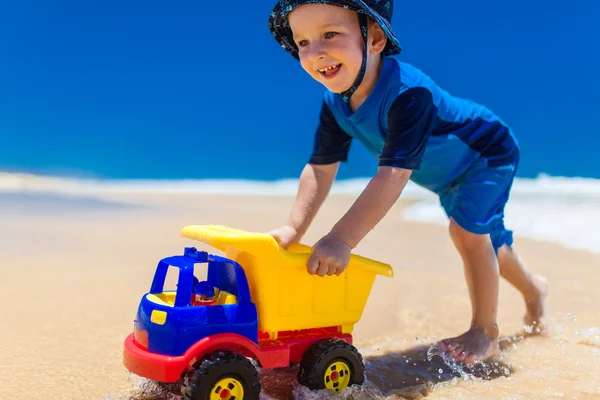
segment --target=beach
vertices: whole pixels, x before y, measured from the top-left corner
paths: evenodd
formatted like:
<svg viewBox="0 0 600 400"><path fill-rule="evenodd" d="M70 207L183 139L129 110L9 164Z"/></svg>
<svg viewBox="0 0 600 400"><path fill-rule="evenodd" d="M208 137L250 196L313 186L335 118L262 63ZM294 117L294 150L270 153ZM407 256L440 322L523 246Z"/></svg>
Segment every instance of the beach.
<svg viewBox="0 0 600 400"><path fill-rule="evenodd" d="M252 231L264 232L285 222L294 197L287 195L161 194L120 192L84 195L14 191L0 195L0 263L3 324L0 333L0 399L105 400L170 398L153 391L148 383L128 373L122 362L123 339L133 330L133 321L141 296L148 291L159 258L181 253L186 246L194 246L220 255L218 250L179 236L182 227L192 224L219 224ZM555 242L534 240L515 233L515 248L532 270L545 276L550 284L548 307L553 330L548 337L523 337L522 318L526 308L518 292L502 280L498 317L504 358L497 364L475 368L471 373L454 369L438 357L428 358L428 347L440 339L461 334L469 326L471 311L461 263L442 224L405 220L403 212L415 201L401 200L356 249L355 253L391 264L395 277L377 277L362 318L354 329L354 343L365 358L367 382L363 388L350 388L345 394L313 393L314 398L390 398L473 399L595 399L600 397L600 316L598 309L600 297L600 255L588 250L567 248ZM261 371L265 399L311 398L311 392L296 384L294 368L278 371ZM328 199L302 243L313 245L350 206L356 196L335 194Z"/></svg>

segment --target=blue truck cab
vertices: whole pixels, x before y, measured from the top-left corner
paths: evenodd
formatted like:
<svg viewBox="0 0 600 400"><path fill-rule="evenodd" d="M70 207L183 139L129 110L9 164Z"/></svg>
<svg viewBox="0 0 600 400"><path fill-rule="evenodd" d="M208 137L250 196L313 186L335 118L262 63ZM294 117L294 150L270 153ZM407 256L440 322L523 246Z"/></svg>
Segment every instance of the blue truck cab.
<svg viewBox="0 0 600 400"><path fill-rule="evenodd" d="M241 335L258 344L258 320L256 307L251 298L248 283L244 269L234 261L198 250L193 247L186 247L182 255L169 256L160 260L156 269L150 291L142 296L134 323L134 336L136 344L149 353L165 356L181 356L193 345L202 339L220 333L231 333ZM210 286L214 288L214 302L210 305L194 305L195 286ZM176 290L165 290L165 281L170 267L175 267L178 271ZM195 265L201 263L208 268L205 281L201 281L194 275Z"/></svg>

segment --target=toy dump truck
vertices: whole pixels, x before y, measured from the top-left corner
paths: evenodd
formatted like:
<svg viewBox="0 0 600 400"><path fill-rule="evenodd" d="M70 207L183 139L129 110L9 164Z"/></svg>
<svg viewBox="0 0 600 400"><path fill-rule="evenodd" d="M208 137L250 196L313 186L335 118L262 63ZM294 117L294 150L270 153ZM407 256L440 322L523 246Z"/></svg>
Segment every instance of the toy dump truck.
<svg viewBox="0 0 600 400"><path fill-rule="evenodd" d="M222 251L224 256L213 255L187 246L182 254L164 258L159 261L150 290L141 298L134 324L134 331L126 339L124 345L124 365L130 372L148 379L165 383L181 382L184 400L214 399L259 399L261 386L256 367L270 369L298 365L298 381L311 389L330 389L338 392L353 384L362 384L364 380L363 358L352 344L352 328L360 320L376 275L393 276L390 265L351 254L348 267L341 275L321 277L309 274L306 268L311 248L300 244L284 249L269 235L213 225L186 226L181 233L183 237L200 241ZM165 278L170 267L178 271L176 290L165 290ZM195 273L197 263L207 266L206 280L200 280Z"/></svg>

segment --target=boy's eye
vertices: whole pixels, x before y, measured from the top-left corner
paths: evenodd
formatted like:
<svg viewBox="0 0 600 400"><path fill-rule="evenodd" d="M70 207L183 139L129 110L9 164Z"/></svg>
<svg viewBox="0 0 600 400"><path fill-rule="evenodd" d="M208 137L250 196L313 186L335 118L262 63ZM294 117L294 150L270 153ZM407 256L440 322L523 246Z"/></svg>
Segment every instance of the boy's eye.
<svg viewBox="0 0 600 400"><path fill-rule="evenodd" d="M303 47L308 45L308 41L306 40L301 40L298 42L298 46L301 47Z"/></svg>
<svg viewBox="0 0 600 400"><path fill-rule="evenodd" d="M329 32L325 33L325 38L329 39L330 38L334 37L337 33L338 32Z"/></svg>

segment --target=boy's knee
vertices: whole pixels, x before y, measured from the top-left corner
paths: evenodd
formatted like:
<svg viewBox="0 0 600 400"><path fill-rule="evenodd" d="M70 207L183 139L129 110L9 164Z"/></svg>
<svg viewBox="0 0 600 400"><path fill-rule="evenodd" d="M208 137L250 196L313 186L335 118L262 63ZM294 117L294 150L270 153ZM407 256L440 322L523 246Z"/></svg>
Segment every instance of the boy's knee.
<svg viewBox="0 0 600 400"><path fill-rule="evenodd" d="M498 248L497 252L499 261L503 264L508 260L518 260L518 256L517 255L514 251L511 245L504 243Z"/></svg>
<svg viewBox="0 0 600 400"><path fill-rule="evenodd" d="M471 232L462 227L452 218L450 218L449 229L449 233L452 240L458 250L470 250L481 249L488 246L491 246L490 235L488 234L479 234Z"/></svg>

